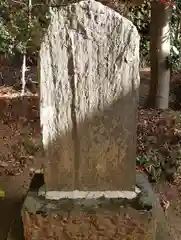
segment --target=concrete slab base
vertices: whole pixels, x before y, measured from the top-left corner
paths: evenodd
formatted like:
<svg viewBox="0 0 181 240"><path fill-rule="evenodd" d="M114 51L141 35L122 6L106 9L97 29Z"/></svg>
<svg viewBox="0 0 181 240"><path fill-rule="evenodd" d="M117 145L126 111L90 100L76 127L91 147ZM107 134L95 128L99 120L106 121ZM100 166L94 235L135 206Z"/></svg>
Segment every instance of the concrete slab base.
<svg viewBox="0 0 181 240"><path fill-rule="evenodd" d="M139 193L141 192L139 188L135 187L135 190L133 191L81 191L77 190L71 191L46 191L46 187L44 184L39 190L38 194L39 196L43 196L47 199L52 200L58 200L66 198L71 199L97 199L103 197L107 198L108 199L112 198L114 199L118 198L127 199L132 199L136 198Z"/></svg>

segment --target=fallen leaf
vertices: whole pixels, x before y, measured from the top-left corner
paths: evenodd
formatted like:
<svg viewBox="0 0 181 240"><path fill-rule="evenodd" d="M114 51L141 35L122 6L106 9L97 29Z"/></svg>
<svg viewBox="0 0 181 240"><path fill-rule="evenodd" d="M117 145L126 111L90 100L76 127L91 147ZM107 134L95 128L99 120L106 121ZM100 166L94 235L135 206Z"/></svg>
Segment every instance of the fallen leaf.
<svg viewBox="0 0 181 240"><path fill-rule="evenodd" d="M0 161L0 167L6 168L7 166L8 168L8 164L4 161Z"/></svg>
<svg viewBox="0 0 181 240"><path fill-rule="evenodd" d="M0 186L0 198L4 198L5 196L5 192Z"/></svg>

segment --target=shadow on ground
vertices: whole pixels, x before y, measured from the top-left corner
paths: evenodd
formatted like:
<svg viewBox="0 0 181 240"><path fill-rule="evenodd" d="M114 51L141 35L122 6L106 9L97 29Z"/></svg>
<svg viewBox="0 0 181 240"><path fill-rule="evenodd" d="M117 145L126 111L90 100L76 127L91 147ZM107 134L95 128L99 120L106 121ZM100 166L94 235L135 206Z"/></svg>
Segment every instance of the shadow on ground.
<svg viewBox="0 0 181 240"><path fill-rule="evenodd" d="M0 215L5 217L3 219L1 216L0 221L0 227L1 225L0 232L0 239L5 240L24 240L23 227L21 220L21 212L20 214L21 208L21 202L19 202L15 199L7 199L5 200L1 200L0 203L0 211L2 215ZM9 229L12 228L11 231L11 233L9 233Z"/></svg>
<svg viewBox="0 0 181 240"><path fill-rule="evenodd" d="M30 172L30 168L35 167L37 158L34 156L30 156L23 142L23 138L41 141L39 118L39 101L38 97L32 96L22 98L16 93L14 97L6 89L4 92L0 91L0 186L5 190L5 198L0 200L0 240L19 240L23 239L20 211L21 211L21 206L28 190L31 179ZM11 226L12 228L12 233L8 236ZM13 224L14 222L19 224Z"/></svg>

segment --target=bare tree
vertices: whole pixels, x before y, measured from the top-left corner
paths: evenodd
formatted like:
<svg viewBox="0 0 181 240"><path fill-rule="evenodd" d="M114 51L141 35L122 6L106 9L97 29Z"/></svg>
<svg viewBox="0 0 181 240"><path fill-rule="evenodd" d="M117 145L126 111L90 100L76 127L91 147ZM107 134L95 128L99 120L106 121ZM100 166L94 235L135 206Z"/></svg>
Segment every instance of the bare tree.
<svg viewBox="0 0 181 240"><path fill-rule="evenodd" d="M27 72L26 61L27 56L26 53L26 49L25 52L23 55L22 70L21 81L22 83L21 96L24 96L25 92L26 82L26 70ZM32 0L28 0L28 26L27 26L29 29L29 25L31 24L31 18L32 4Z"/></svg>

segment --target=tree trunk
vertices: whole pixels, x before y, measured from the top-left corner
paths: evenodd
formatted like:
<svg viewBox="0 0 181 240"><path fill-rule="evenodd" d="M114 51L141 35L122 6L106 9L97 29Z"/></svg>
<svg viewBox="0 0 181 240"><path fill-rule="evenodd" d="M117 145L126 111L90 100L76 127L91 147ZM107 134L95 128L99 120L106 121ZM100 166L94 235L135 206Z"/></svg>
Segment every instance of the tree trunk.
<svg viewBox="0 0 181 240"><path fill-rule="evenodd" d="M169 97L170 73L170 34L169 23L171 12L171 8L162 3L155 1L151 2L151 21L150 44L150 49L151 71L151 76L150 87L147 102L147 106L160 109L168 109Z"/></svg>
<svg viewBox="0 0 181 240"><path fill-rule="evenodd" d="M22 70L21 83L22 83L21 96L24 96L25 92L26 80L26 75L25 77L26 73L26 54L23 55Z"/></svg>
<svg viewBox="0 0 181 240"><path fill-rule="evenodd" d="M180 41L180 70L181 68L181 14L180 15L180 29L178 38ZM181 70L179 71L181 72ZM181 10L180 12L181 13Z"/></svg>

